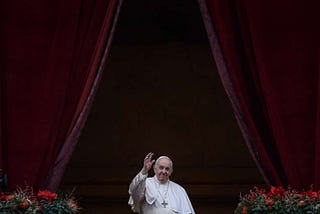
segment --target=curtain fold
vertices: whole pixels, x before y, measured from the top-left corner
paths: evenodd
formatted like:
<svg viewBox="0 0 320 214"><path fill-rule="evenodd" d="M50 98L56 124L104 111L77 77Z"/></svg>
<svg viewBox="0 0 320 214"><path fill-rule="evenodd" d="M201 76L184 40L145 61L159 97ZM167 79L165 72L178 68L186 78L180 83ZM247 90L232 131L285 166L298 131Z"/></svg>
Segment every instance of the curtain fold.
<svg viewBox="0 0 320 214"><path fill-rule="evenodd" d="M199 0L201 10L214 57L223 83L231 102L237 119L249 149L267 183L273 185L289 185L299 188L306 188L313 184L319 188L320 180L316 178L319 172L317 156L319 156L317 136L319 132L317 119L318 105L319 41L319 31L317 21L320 17L315 9L317 5L307 4L297 1L271 1L265 2L245 0L240 1Z"/></svg>
<svg viewBox="0 0 320 214"><path fill-rule="evenodd" d="M4 68L0 81L7 84L1 86L1 129L2 135L0 144L3 148L4 166L5 172L8 176L9 190L27 185L36 189L50 186L49 172L52 167L57 165L57 157L66 146L66 142L75 144L76 139L70 140L70 135L80 135L73 130L79 120L79 116L87 104L88 97L98 76L98 69L102 62L101 60L106 47L106 41L111 41L111 30L114 23L116 9L119 5L119 0L100 0L92 1L86 0L78 1L74 0L68 1L15 1L7 0L1 2L2 13L1 18L1 41L3 45L0 49Z"/></svg>
<svg viewBox="0 0 320 214"><path fill-rule="evenodd" d="M56 159L53 166L50 171L45 185L45 188L53 191L57 190L61 181L64 171L77 143L82 130L85 124L87 118L100 82L102 74L105 69L106 62L110 49L115 29L118 19L120 11L122 4L123 0L119 0L115 1L111 1L107 11L102 29L99 38L98 44L95 53L99 56L94 56L92 59L92 66L89 67L91 71L88 77L81 97L78 104L73 118L67 134L65 142ZM102 58L100 56L103 51Z"/></svg>
<svg viewBox="0 0 320 214"><path fill-rule="evenodd" d="M6 89L6 84L4 76L4 72L2 72L0 70L0 164L1 174L5 173L3 167L4 169L4 165L5 155L3 151L3 142L5 138L4 135L5 132L3 122L4 124L5 116L3 113L5 112L4 107L2 104L3 103L4 91L5 87ZM2 46L4 44L3 39L3 35L0 34L0 46ZM4 64L0 64L1 67L0 68L2 71L4 71L5 67ZM0 57L3 58L4 58L3 52L1 50L0 52ZM3 20L0 20L0 26L3 26ZM0 8L0 13L3 14L3 8Z"/></svg>
<svg viewBox="0 0 320 214"><path fill-rule="evenodd" d="M3 127L2 122L4 121L4 117L3 112L4 112L3 107L4 106L0 105L0 175L1 177L4 173L3 169L4 163L4 156L2 143L4 138L4 131L2 127ZM4 78L2 77L3 73L0 72L0 104L2 101L3 94L3 89L5 85Z"/></svg>

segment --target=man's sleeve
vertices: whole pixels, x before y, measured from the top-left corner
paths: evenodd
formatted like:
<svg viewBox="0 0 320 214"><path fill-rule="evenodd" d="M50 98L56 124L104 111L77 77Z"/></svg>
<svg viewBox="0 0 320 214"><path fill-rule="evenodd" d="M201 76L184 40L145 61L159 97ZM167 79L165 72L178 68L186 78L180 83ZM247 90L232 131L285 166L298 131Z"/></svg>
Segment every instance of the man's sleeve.
<svg viewBox="0 0 320 214"><path fill-rule="evenodd" d="M128 190L130 197L128 203L132 208L133 211L135 212L139 212L140 210L140 201L141 203L144 199L146 178L147 178L148 174L144 174L140 171L134 178L131 183L129 187L129 192Z"/></svg>

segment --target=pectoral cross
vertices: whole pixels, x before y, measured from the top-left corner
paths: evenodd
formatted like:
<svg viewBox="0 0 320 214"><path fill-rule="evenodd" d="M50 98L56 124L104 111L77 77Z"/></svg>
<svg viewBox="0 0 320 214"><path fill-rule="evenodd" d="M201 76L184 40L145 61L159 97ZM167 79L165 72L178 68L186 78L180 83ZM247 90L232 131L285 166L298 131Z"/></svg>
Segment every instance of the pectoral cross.
<svg viewBox="0 0 320 214"><path fill-rule="evenodd" d="M161 203L164 208L167 208L165 207L169 204L164 201Z"/></svg>

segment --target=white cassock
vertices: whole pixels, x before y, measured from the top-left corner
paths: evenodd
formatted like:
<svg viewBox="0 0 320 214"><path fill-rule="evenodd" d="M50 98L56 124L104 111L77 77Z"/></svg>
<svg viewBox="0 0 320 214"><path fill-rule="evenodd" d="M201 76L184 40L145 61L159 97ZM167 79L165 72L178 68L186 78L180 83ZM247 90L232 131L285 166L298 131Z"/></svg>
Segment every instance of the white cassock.
<svg viewBox="0 0 320 214"><path fill-rule="evenodd" d="M128 204L131 206L133 211L136 212L146 214L195 214L194 210L187 194L184 188L178 184L172 181L162 184L157 180L156 176L152 177L148 177L140 172L139 172L132 181L129 188L129 194L130 196Z"/></svg>

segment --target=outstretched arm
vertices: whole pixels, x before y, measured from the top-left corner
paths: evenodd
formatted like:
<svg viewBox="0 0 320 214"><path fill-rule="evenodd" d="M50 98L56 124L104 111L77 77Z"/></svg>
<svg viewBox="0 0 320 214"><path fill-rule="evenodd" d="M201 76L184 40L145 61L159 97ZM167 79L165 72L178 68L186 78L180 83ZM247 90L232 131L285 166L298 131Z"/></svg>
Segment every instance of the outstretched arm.
<svg viewBox="0 0 320 214"><path fill-rule="evenodd" d="M133 211L138 211L140 202L144 199L145 188L145 184L147 176L148 176L148 172L151 168L154 162L156 161L152 159L153 155L155 155L152 152L148 153L144 159L142 170L135 176L131 183L129 187L129 192L130 198L128 204L132 206Z"/></svg>
<svg viewBox="0 0 320 214"><path fill-rule="evenodd" d="M137 190L138 189L143 189L144 192L144 185L142 185L144 180L147 178L148 172L151 168L155 160L152 160L152 158L154 154L151 152L149 153L148 153L144 159L143 164L143 166L141 170L135 177L132 181L129 188L129 193L130 195L134 194Z"/></svg>

